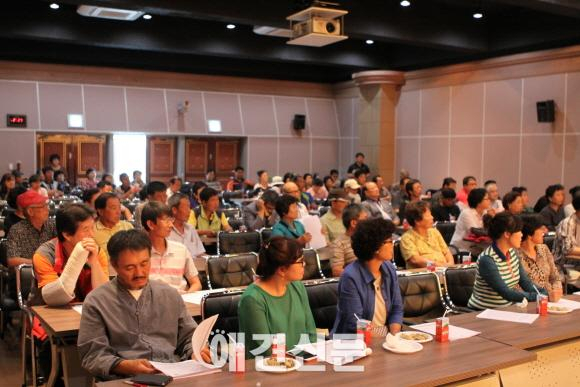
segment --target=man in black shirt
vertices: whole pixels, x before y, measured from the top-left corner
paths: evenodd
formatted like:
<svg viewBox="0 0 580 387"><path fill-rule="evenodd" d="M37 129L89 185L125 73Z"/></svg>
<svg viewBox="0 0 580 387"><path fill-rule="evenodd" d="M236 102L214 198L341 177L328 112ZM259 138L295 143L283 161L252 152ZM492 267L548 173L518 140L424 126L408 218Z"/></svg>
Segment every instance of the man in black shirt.
<svg viewBox="0 0 580 387"><path fill-rule="evenodd" d="M440 190L441 194L439 200L433 207L431 211L435 221L442 222L446 222L458 219L460 211L459 207L455 203L456 194L454 190L447 188Z"/></svg>
<svg viewBox="0 0 580 387"><path fill-rule="evenodd" d="M357 170L363 171L367 176L370 172L370 171L369 167L364 163L365 157L364 153L358 152L355 156L356 162L351 165L348 168L347 173L352 175Z"/></svg>

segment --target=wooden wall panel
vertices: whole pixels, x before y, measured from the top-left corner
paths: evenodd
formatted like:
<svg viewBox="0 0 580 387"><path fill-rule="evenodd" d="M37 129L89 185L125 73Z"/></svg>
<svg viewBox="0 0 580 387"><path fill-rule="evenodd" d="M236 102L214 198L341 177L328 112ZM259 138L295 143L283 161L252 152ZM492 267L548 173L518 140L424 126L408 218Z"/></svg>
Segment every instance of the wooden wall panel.
<svg viewBox="0 0 580 387"><path fill-rule="evenodd" d="M215 165L216 175L218 178L227 176L231 175L233 169L238 165L239 161L239 141L216 141L216 152Z"/></svg>
<svg viewBox="0 0 580 387"><path fill-rule="evenodd" d="M150 181L157 180L167 182L170 178L176 174L176 139L168 137L148 137L148 175Z"/></svg>
<svg viewBox="0 0 580 387"><path fill-rule="evenodd" d="M205 174L208 169L208 140L187 139L185 145L185 176L186 180L191 181L205 179Z"/></svg>

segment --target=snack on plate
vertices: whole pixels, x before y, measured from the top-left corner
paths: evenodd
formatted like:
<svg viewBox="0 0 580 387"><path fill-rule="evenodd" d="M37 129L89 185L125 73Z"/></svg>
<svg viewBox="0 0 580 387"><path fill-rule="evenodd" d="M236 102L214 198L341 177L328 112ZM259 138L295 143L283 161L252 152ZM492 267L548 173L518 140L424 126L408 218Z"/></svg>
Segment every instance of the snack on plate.
<svg viewBox="0 0 580 387"><path fill-rule="evenodd" d="M265 365L270 366L284 367L287 369L293 368L295 366L295 362L293 359L287 358L283 362L279 362L276 358L272 357L265 359Z"/></svg>
<svg viewBox="0 0 580 387"><path fill-rule="evenodd" d="M569 309L570 308L558 306L548 306L548 310L553 311L568 311Z"/></svg>
<svg viewBox="0 0 580 387"><path fill-rule="evenodd" d="M426 334L418 332L404 332L400 334L401 338L406 340L417 341L429 340L430 336Z"/></svg>

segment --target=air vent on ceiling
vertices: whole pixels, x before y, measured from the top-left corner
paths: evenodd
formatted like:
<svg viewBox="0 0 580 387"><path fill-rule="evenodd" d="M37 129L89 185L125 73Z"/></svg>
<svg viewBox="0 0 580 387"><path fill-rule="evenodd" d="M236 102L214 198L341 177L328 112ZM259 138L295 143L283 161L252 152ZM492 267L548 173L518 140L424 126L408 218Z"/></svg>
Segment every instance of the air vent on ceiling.
<svg viewBox="0 0 580 387"><path fill-rule="evenodd" d="M99 18L118 20L127 21L133 21L137 19L142 16L145 12L131 10L112 8L99 7L95 6L82 5L77 8L77 13L83 16Z"/></svg>

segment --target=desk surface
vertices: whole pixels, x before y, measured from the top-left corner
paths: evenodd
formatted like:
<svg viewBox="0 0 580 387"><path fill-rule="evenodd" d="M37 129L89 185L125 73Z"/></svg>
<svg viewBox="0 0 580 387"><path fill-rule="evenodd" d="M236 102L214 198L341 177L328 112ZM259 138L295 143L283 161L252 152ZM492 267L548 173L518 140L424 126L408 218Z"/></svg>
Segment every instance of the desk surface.
<svg viewBox="0 0 580 387"><path fill-rule="evenodd" d="M69 305L61 307L51 307L44 305L42 306L33 306L32 309L33 313L39 318L43 326L52 335L59 336L77 335L80 325L81 315L77 312ZM199 304L185 303L187 309L192 316L201 316L200 306Z"/></svg>
<svg viewBox="0 0 580 387"><path fill-rule="evenodd" d="M205 385L237 385L254 386L261 382L261 386L281 385L322 386L320 385L349 386L360 384L364 380L364 385L382 385L391 384L410 386L429 386L445 384L480 376L504 368L536 360L536 354L478 337L446 343L425 343L423 351L408 355L399 355L388 352L381 348L382 340L375 338L372 345L373 354L352 364L358 366L364 366L364 372L336 372L331 365L326 364L326 370L319 372L293 372L286 374L272 374L255 371L253 360L247 362L246 368L247 372L243 374L235 374L225 370L220 373L173 381L171 387ZM97 384L102 387L122 387L127 385L119 380Z"/></svg>
<svg viewBox="0 0 580 387"><path fill-rule="evenodd" d="M523 349L533 348L539 346L551 344L573 338L580 337L580 310L576 310L570 313L562 315L550 314L544 317L540 316L533 324L524 324L477 318L478 312L469 313L450 317L450 324L451 324L481 332L481 337ZM536 303L528 303L528 313L535 313ZM576 295L566 295L565 298L576 301L580 301L580 296ZM516 311L515 305L501 310L512 311Z"/></svg>

